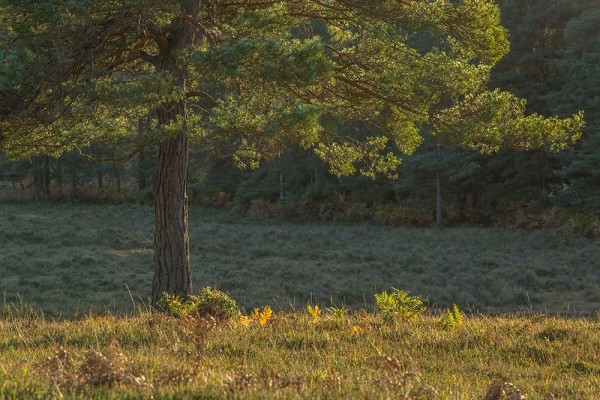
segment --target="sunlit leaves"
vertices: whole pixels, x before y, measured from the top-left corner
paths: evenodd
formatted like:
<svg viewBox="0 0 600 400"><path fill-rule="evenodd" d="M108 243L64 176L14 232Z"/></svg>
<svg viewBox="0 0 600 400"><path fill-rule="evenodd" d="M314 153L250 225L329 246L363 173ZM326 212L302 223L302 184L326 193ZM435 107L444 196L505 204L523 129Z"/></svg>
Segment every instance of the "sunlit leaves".
<svg viewBox="0 0 600 400"><path fill-rule="evenodd" d="M542 148L548 151L558 151L579 139L584 122L582 113L575 114L571 118L561 119L555 117L545 118L536 114L525 116L525 100L519 99L509 93L496 90L484 92L479 94L466 96L464 100L452 107L439 113L435 122L434 129L435 135L444 142L457 144L477 150L484 153L496 152L504 147L520 149L537 148Z"/></svg>
<svg viewBox="0 0 600 400"><path fill-rule="evenodd" d="M543 147L553 151L576 139L583 122L580 116L565 120L523 115L524 103L508 94L484 91L491 67L509 50L505 32L500 24L498 7L490 0L376 1L371 2L345 1L278 0L269 2L201 3L195 44L168 54L160 38L167 39L172 20L179 19L178 2L115 0L103 2L13 2L0 0L0 19L10 28L0 33L20 38L14 49L0 48L0 90L11 85L36 93L30 107L17 116L10 114L5 130L13 132L3 146L24 146L23 155L37 150L36 142L65 149L95 140L111 141L133 135L138 118L152 117L151 135L141 140L161 140L185 130L195 142L208 146L221 141L240 166L255 167L265 158L278 156L292 142L311 149L330 164L333 174L395 175L400 162L398 153L410 154L422 143L422 132L433 128L438 139L488 153L504 146L519 148ZM178 116L160 121L156 110L176 105L186 110ZM13 99L25 99L24 90L12 90ZM46 63L56 70L55 74L42 73ZM360 124L366 135L348 127ZM40 75L42 86L27 75ZM172 63L166 69L159 59ZM32 49L46 49L39 54Z"/></svg>
<svg viewBox="0 0 600 400"><path fill-rule="evenodd" d="M338 176L351 175L357 173L374 178L377 173L383 174L391 178L396 176L395 172L400 164L400 159L391 151L383 151L388 147L389 138L382 136L377 137L369 137L363 142L356 142L346 141L327 143L320 143L315 150L316 154L324 160L329 163L331 173Z"/></svg>

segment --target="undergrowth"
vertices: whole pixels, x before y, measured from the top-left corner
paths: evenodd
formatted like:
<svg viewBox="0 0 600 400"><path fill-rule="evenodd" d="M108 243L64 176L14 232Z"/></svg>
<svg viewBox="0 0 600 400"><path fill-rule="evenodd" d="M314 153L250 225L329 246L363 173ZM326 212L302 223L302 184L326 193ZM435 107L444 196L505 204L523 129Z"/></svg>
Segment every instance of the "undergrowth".
<svg viewBox="0 0 600 400"><path fill-rule="evenodd" d="M88 315L79 319L49 320L24 305L7 304L3 309L0 319L0 399L106 399L145 398L164 399L187 398L230 398L339 399L358 398L381 399L438 399L483 398L487 400L514 399L549 399L594 398L600 388L600 324L597 319L565 319L541 315L487 317L479 315L466 315L456 306L440 314L425 310L408 319L392 318L385 312L347 311L343 308L321 308L315 303L301 312L277 312L268 306L228 319L217 319L210 315L192 312L176 316L139 310L134 315L123 317Z"/></svg>

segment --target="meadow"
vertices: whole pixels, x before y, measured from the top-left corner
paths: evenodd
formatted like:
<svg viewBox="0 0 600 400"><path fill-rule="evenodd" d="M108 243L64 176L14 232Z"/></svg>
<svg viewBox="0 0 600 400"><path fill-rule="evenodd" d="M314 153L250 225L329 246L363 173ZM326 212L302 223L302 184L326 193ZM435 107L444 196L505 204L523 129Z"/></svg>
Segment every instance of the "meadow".
<svg viewBox="0 0 600 400"><path fill-rule="evenodd" d="M597 239L507 229L468 227L445 229L394 228L359 224L339 224L240 219L226 213L204 209L190 210L191 248L196 288L209 285L230 293L241 305L241 315L225 321L194 315L178 318L148 311L146 304L152 273L152 209L144 206L122 205L13 204L0 206L0 285L5 291L0 317L0 399L56 398L73 399L255 399L272 398L295 399L520 399L593 399L600 394L600 323L598 318L600 249ZM395 287L427 299L428 311L410 320L376 310L373 294ZM461 323L444 324L444 309L457 303L467 316ZM252 308L272 307L270 318L251 318ZM307 304L320 305L321 311L316 317L307 310Z"/></svg>
<svg viewBox="0 0 600 400"><path fill-rule="evenodd" d="M242 219L219 211L192 207L190 218L191 259L195 287L211 286L230 293L245 310L268 304L279 310L303 309L309 301L326 306L333 305L372 309L374 293L393 287L426 297L432 307L447 307L456 302L462 309L489 314L524 312L544 312L574 316L595 314L600 303L600 247L597 239L530 231L469 227L439 229L388 227L363 224L293 223L283 221ZM124 313L148 299L153 269L153 212L150 207L129 205L105 205L33 204L0 205L0 286L7 302L14 302L18 295L50 316L70 316L77 312Z"/></svg>
<svg viewBox="0 0 600 400"><path fill-rule="evenodd" d="M444 328L436 315L427 314L414 320L388 319L379 314L360 312L338 318L326 313L316 322L307 312L275 313L264 326L254 323L246 326L235 320L220 323L204 318L174 318L142 311L127 317L91 316L65 321L47 320L24 306L10 306L4 308L0 322L0 399L137 399L142 398L165 399L474 399L498 400L517 399L595 399L600 391L600 324L597 319L505 316L499 317L470 316L459 326Z"/></svg>

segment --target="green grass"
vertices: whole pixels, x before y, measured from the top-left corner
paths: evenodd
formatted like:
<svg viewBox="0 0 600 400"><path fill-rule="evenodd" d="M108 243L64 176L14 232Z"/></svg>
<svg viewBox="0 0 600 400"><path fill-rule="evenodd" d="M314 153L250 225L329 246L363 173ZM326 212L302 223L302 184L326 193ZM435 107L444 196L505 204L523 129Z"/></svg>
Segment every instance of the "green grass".
<svg viewBox="0 0 600 400"><path fill-rule="evenodd" d="M356 313L337 321L324 316L316 324L307 313L277 313L264 328L254 324L246 328L235 321L214 325L199 319L176 319L157 314L143 313L128 317L90 317L67 321L45 320L20 308L6 308L0 319L0 398L11 399L45 398L86 399L146 398L163 399L258 399L269 398L312 399L430 399L482 399L493 382L511 382L530 399L595 399L600 389L600 322L590 319L564 319L544 316L516 317L470 317L459 327L443 329L435 316L427 315L410 321L394 320L378 314Z"/></svg>
<svg viewBox="0 0 600 400"><path fill-rule="evenodd" d="M373 293L393 287L426 297L433 306L447 307L456 302L464 309L485 313L524 312L545 312L575 315L596 313L600 299L600 247L597 240L535 232L486 228L458 228L442 229L396 228L356 224L294 223L275 221L239 220L226 214L203 209L192 209L190 217L191 253L195 287L213 286L231 293L245 309L270 303L276 310L302 309L309 300L325 306L346 304L352 309L373 307ZM120 313L130 311L132 303L128 288L137 303L149 296L153 265L152 249L153 213L151 208L139 206L15 204L0 206L0 290L5 290L9 303L20 293L27 302L52 315L72 315L76 310Z"/></svg>

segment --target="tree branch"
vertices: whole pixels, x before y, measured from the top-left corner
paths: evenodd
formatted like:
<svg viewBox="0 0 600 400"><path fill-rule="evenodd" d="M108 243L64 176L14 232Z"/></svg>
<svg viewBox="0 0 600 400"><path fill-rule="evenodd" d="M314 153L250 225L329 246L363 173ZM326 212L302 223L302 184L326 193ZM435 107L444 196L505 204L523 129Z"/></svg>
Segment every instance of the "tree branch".
<svg viewBox="0 0 600 400"><path fill-rule="evenodd" d="M142 60L148 62L156 67L158 63L158 57L150 54L142 50L136 50L124 56L118 58L109 65L109 70L113 70L119 66L136 60Z"/></svg>
<svg viewBox="0 0 600 400"><path fill-rule="evenodd" d="M151 20L145 20L145 24L150 37L155 41L161 53L166 53L169 49L169 43L167 37L163 33L161 27L159 26Z"/></svg>
<svg viewBox="0 0 600 400"><path fill-rule="evenodd" d="M79 155L83 158L88 161L95 162L125 162L131 159L142 151L148 144L142 144L137 147L132 151L124 156L118 157L103 157L97 158L83 153L81 149L77 148Z"/></svg>

